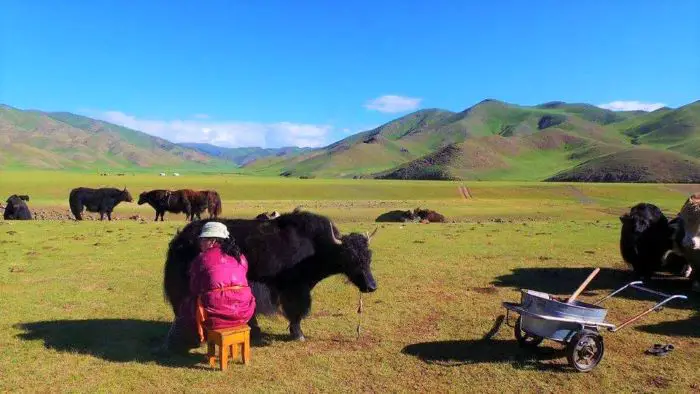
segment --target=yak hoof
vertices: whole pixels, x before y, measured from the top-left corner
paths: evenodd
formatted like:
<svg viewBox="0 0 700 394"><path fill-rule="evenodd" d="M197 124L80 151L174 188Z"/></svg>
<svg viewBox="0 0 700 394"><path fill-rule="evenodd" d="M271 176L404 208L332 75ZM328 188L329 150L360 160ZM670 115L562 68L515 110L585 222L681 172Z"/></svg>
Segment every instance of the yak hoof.
<svg viewBox="0 0 700 394"><path fill-rule="evenodd" d="M300 342L305 342L306 340L305 336L304 335L301 335L297 336L292 338L292 339ZM697 290L700 291L700 288Z"/></svg>

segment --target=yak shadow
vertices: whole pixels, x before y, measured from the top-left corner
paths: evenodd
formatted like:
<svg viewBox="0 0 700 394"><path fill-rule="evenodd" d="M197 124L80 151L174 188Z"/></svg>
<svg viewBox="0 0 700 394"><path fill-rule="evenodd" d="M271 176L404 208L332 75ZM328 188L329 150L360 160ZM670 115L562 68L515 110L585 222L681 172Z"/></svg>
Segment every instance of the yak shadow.
<svg viewBox="0 0 700 394"><path fill-rule="evenodd" d="M402 349L402 353L416 357L425 363L446 366L458 366L471 364L492 363L510 363L515 369L524 369L545 370L557 372L563 372L574 371L566 364L542 363L542 361L553 360L561 358L565 360L565 350L541 346L533 350L521 348L515 340L503 340L481 339L478 340L453 340L417 343L406 346Z"/></svg>
<svg viewBox="0 0 700 394"><path fill-rule="evenodd" d="M500 276L490 283L496 286L503 287L512 287L518 289L528 289L552 294L563 295L572 294L594 269L587 268L546 267L542 268L516 268L509 274ZM643 287L669 294L679 294L688 296L687 300L673 300L664 306L676 309L698 309L700 305L700 298L691 291L691 284L690 280L667 275L657 275L649 281L645 281ZM601 268L600 272L588 285L583 293L584 297L596 294L597 300L628 283L638 280L631 271L611 268ZM641 301L661 301L661 297L642 292L635 289L628 288L613 297Z"/></svg>
<svg viewBox="0 0 700 394"><path fill-rule="evenodd" d="M676 336L700 338L700 313L698 313L685 320L681 320L665 322L661 322L656 324L644 325L637 328L638 330L649 333L672 336Z"/></svg>
<svg viewBox="0 0 700 394"><path fill-rule="evenodd" d="M154 362L160 365L174 367L185 367L203 370L204 366L197 366L205 361L201 354L186 354L160 355L156 352L156 348L161 345L169 329L170 323L164 322L128 319L89 319L87 320L69 320L45 321L17 324L17 328L24 330L18 337L25 340L41 340L46 348L59 351L84 354L115 362L134 362L147 363Z"/></svg>

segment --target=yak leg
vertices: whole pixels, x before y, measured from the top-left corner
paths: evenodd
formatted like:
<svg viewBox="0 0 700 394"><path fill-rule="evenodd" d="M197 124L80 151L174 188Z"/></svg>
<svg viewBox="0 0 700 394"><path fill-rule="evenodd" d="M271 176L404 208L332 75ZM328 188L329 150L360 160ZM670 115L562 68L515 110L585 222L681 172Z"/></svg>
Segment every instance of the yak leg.
<svg viewBox="0 0 700 394"><path fill-rule="evenodd" d="M308 315L311 307L311 296L309 287L304 286L300 286L283 290L280 295L280 299L285 317L289 320L290 324L289 328L290 334L294 340L304 341L305 339L301 326L301 320Z"/></svg>
<svg viewBox="0 0 700 394"><path fill-rule="evenodd" d="M251 330L250 333L251 338L254 342L258 342L261 341L262 337L262 333L261 329L257 320L257 316L255 313L250 320L249 319L248 324Z"/></svg>
<svg viewBox="0 0 700 394"><path fill-rule="evenodd" d="M112 220L111 215L111 211L107 211L107 216L109 221L110 221Z"/></svg>

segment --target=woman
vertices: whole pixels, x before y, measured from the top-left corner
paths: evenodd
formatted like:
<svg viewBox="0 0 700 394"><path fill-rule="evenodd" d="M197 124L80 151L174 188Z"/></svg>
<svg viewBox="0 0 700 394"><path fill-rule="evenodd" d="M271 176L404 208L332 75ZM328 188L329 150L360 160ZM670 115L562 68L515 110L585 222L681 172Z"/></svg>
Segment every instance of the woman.
<svg viewBox="0 0 700 394"><path fill-rule="evenodd" d="M169 350L186 351L200 346L206 334L206 329L221 329L246 324L255 313L255 300L247 281L248 262L237 246L223 223L213 221L205 223L199 236L200 255L189 265L189 288L190 294L180 306L179 312L169 332L166 344Z"/></svg>

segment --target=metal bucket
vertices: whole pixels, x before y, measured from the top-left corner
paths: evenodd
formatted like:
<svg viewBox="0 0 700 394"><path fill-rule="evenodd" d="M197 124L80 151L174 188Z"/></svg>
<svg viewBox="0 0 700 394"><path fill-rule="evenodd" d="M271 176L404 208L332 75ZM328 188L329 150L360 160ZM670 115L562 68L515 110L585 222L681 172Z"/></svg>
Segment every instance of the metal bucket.
<svg viewBox="0 0 700 394"><path fill-rule="evenodd" d="M607 312L604 308L578 301L569 304L555 300L549 294L525 289L521 290L521 306L529 312L540 315L587 321L591 322L600 323L604 322ZM521 318L521 326L524 331L530 334L558 341L567 341L573 333L579 330L582 325L575 323L549 321L532 316L523 314Z"/></svg>

